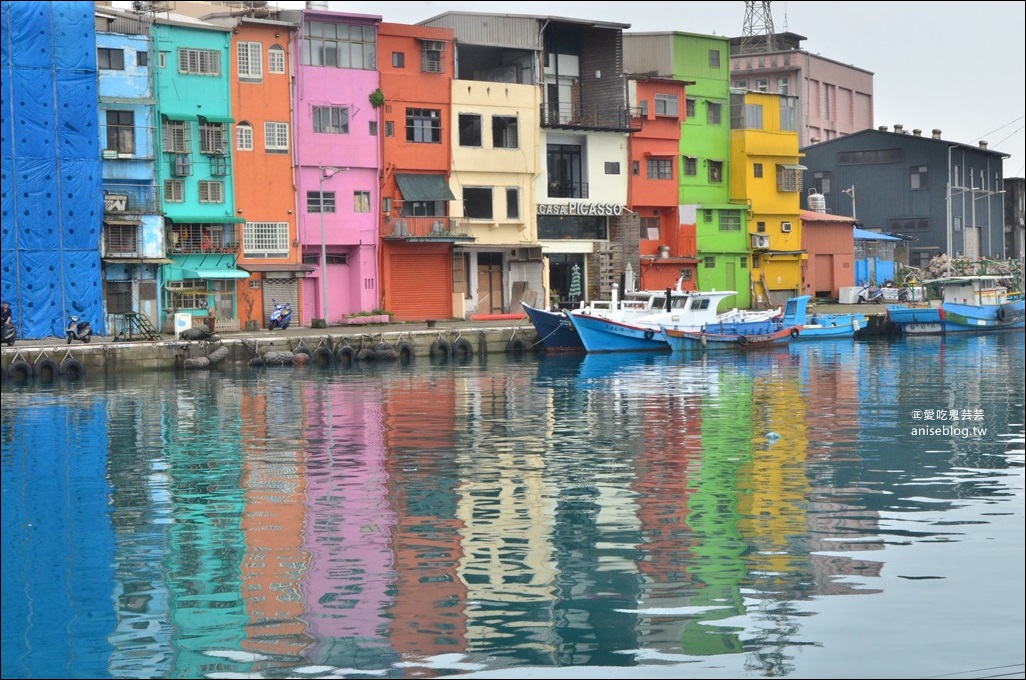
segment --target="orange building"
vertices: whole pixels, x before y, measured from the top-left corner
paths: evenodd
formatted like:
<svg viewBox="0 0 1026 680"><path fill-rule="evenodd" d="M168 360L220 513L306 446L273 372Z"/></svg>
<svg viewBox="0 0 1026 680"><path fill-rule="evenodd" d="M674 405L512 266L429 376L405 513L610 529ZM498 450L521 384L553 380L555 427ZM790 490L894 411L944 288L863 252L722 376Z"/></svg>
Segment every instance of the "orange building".
<svg viewBox="0 0 1026 680"><path fill-rule="evenodd" d="M446 319L453 317L453 245L462 238L450 213L449 201L456 199L448 186L452 157L451 88L454 70L454 47L452 30L381 22L378 35L378 57L382 98L380 137L384 162L380 179L381 205L380 291L383 307L400 320Z"/></svg>
<svg viewBox="0 0 1026 680"><path fill-rule="evenodd" d="M682 288L696 290L697 266L695 224L681 224L678 208L680 178L681 132L686 110L684 105L687 81L637 77L630 79L632 115L632 127L640 127L630 137L629 207L640 220L639 254L640 258L639 288L653 290L673 286L683 272Z"/></svg>
<svg viewBox="0 0 1026 680"><path fill-rule="evenodd" d="M851 287L855 285L854 219L815 211L803 210L801 213L803 248L808 254L803 284L804 293L817 297L839 299L841 287Z"/></svg>
<svg viewBox="0 0 1026 680"><path fill-rule="evenodd" d="M293 149L291 95L293 66L292 37L295 26L285 22L239 18L232 35L231 86L232 113L235 123L233 171L238 217L245 219L237 266L251 273L249 279L238 286L238 314L240 323L266 328L275 301L292 305L297 321L302 303L299 280L314 267L302 265L298 244L295 183L293 177Z"/></svg>

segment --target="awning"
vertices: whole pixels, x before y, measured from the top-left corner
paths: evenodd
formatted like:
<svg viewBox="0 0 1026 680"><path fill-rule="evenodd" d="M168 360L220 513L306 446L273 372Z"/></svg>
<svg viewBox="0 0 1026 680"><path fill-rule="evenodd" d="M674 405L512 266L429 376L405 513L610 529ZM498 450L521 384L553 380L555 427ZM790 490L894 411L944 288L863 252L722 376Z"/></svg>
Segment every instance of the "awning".
<svg viewBox="0 0 1026 680"><path fill-rule="evenodd" d="M102 262L110 264L171 264L173 261L167 258L128 258L106 257L102 259Z"/></svg>
<svg viewBox="0 0 1026 680"><path fill-rule="evenodd" d="M244 271L232 268L199 268L195 269L182 269L183 278L214 279L241 279L250 277L249 272Z"/></svg>
<svg viewBox="0 0 1026 680"><path fill-rule="evenodd" d="M782 164L781 167L787 170L803 170L801 171L807 170L807 167L799 164Z"/></svg>
<svg viewBox="0 0 1026 680"><path fill-rule="evenodd" d="M162 110L161 114L165 119L176 121L196 121L198 117L194 114L186 114L163 112Z"/></svg>
<svg viewBox="0 0 1026 680"><path fill-rule="evenodd" d="M206 223L210 224L233 223L244 223L246 220L242 218L227 216L216 217L204 216L175 216L167 215L165 218L177 224L192 223Z"/></svg>
<svg viewBox="0 0 1026 680"><path fill-rule="evenodd" d="M269 263L239 263L238 268L251 272L310 272L314 271L318 268L311 265L291 263L279 263L275 264Z"/></svg>
<svg viewBox="0 0 1026 680"><path fill-rule="evenodd" d="M854 238L858 240L892 241L902 241L903 239L885 234L869 231L854 227L853 230Z"/></svg>
<svg viewBox="0 0 1026 680"><path fill-rule="evenodd" d="M139 226L143 223L139 219L121 218L104 218L104 223L110 225L116 225Z"/></svg>
<svg viewBox="0 0 1026 680"><path fill-rule="evenodd" d="M443 175L439 174L397 174L396 179L405 200L410 201L445 201L456 200L448 186Z"/></svg>
<svg viewBox="0 0 1026 680"><path fill-rule="evenodd" d="M199 114L199 118L211 123L234 123L234 119L230 116L226 116L206 114Z"/></svg>

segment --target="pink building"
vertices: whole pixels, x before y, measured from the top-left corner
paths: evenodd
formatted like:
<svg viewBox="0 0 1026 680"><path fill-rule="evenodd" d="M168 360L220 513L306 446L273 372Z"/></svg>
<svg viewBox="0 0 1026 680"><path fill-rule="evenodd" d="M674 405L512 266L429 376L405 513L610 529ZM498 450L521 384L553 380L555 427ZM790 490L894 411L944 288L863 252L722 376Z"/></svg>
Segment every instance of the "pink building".
<svg viewBox="0 0 1026 680"><path fill-rule="evenodd" d="M818 297L838 299L841 287L855 286L854 219L849 217L837 216L819 212L801 210L803 248L808 254L803 280L803 292Z"/></svg>

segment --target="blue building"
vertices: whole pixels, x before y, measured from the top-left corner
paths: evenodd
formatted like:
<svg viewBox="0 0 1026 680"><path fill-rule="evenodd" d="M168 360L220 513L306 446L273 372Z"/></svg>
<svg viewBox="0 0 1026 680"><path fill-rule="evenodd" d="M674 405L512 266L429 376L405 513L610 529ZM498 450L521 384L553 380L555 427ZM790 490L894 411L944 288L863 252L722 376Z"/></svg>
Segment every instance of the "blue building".
<svg viewBox="0 0 1026 680"><path fill-rule="evenodd" d="M93 2L1 2L0 7L0 65L4 85L0 119L0 172L2 176L2 228L0 232L0 295L12 305L19 337L35 339L62 334L69 314L90 320L96 333L105 334L101 281L100 241L103 213L101 153L98 147L97 77Z"/></svg>

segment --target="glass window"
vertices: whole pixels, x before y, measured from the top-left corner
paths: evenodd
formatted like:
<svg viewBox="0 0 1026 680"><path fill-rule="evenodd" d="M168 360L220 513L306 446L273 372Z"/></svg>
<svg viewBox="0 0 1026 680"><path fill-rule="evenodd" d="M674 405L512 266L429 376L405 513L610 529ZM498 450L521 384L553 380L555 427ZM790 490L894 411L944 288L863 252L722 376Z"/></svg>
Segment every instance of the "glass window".
<svg viewBox="0 0 1026 680"><path fill-rule="evenodd" d="M431 109L407 109L406 116L407 141L417 143L441 143L440 111Z"/></svg>
<svg viewBox="0 0 1026 680"><path fill-rule="evenodd" d="M648 179L673 179L673 161L670 159L647 159L647 175Z"/></svg>
<svg viewBox="0 0 1026 680"><path fill-rule="evenodd" d="M335 213L335 192L307 191L307 213Z"/></svg>
<svg viewBox="0 0 1026 680"><path fill-rule="evenodd" d="M268 54L268 66L270 74L282 74L286 73L285 52L281 46L276 45L269 47Z"/></svg>
<svg viewBox="0 0 1026 680"><path fill-rule="evenodd" d="M721 125L722 105L718 103L710 102L707 105L707 123L710 125Z"/></svg>
<svg viewBox="0 0 1026 680"><path fill-rule="evenodd" d="M280 122L265 122L265 151L277 153L285 153L289 150L288 124Z"/></svg>
<svg viewBox="0 0 1026 680"><path fill-rule="evenodd" d="M236 149L242 151L252 151L254 142L253 129L251 125L247 123L240 123L236 129Z"/></svg>
<svg viewBox="0 0 1026 680"><path fill-rule="evenodd" d="M97 66L100 69L113 70L124 70L124 51L121 49L105 48L97 48Z"/></svg>
<svg viewBox="0 0 1026 680"><path fill-rule="evenodd" d="M697 176L697 159L693 157L684 157L684 176Z"/></svg>
<svg viewBox="0 0 1026 680"><path fill-rule="evenodd" d="M507 214L507 219L512 220L520 220L520 195L519 188L515 187L508 187L506 190Z"/></svg>
<svg viewBox="0 0 1026 680"><path fill-rule="evenodd" d="M477 114L459 114L458 121L459 145L465 147L482 147L482 123L481 116Z"/></svg>
<svg viewBox="0 0 1026 680"><path fill-rule="evenodd" d="M374 27L311 21L303 24L301 43L303 65L366 70L376 70L376 36Z"/></svg>
<svg viewBox="0 0 1026 680"><path fill-rule="evenodd" d="M720 161L713 161L711 159L708 163L709 175L709 183L723 183L723 163Z"/></svg>
<svg viewBox="0 0 1026 680"><path fill-rule="evenodd" d="M392 52L392 64L393 68L398 68L400 69L405 67L405 57L404 53L400 52Z"/></svg>
<svg viewBox="0 0 1026 680"><path fill-rule="evenodd" d="M655 114L658 116L669 116L676 117L679 112L679 102L677 96L668 94L657 94L655 96Z"/></svg>
<svg viewBox="0 0 1026 680"><path fill-rule="evenodd" d="M313 124L315 133L348 134L348 130L349 120L347 107L325 106L315 106L313 109Z"/></svg>
<svg viewBox="0 0 1026 680"><path fill-rule="evenodd" d="M359 213L370 213L370 191L354 191L354 212Z"/></svg>
<svg viewBox="0 0 1026 680"><path fill-rule="evenodd" d="M128 111L107 110L106 115L106 149L113 150L123 154L134 154L135 148L134 112Z"/></svg>
<svg viewBox="0 0 1026 680"><path fill-rule="evenodd" d="M237 47L238 75L240 79L258 79L262 78L262 45L258 42L238 42Z"/></svg>

